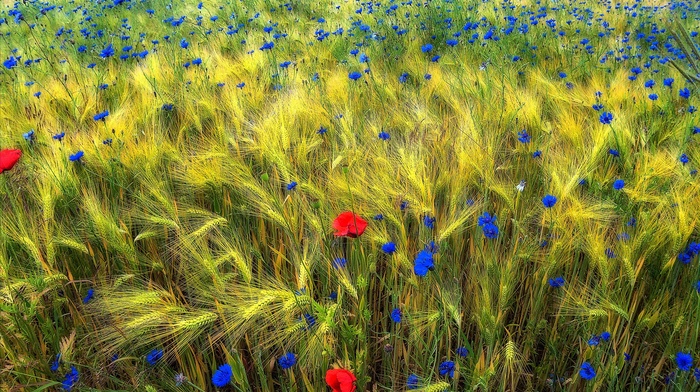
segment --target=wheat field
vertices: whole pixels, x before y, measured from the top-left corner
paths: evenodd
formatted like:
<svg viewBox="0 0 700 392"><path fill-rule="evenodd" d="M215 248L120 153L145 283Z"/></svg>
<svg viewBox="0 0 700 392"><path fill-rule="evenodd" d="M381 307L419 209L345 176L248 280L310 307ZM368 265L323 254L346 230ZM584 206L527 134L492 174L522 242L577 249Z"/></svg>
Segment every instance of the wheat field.
<svg viewBox="0 0 700 392"><path fill-rule="evenodd" d="M606 391L699 391L700 317L700 180L700 114L699 2L456 0L316 1L228 0L220 2L177 0L3 1L0 23L0 389L7 391Z"/></svg>

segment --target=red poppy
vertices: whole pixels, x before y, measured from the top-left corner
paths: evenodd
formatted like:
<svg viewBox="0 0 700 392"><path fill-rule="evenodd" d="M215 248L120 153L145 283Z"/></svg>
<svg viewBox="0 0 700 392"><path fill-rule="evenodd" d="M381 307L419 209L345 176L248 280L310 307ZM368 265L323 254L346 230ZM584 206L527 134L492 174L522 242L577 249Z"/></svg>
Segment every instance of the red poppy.
<svg viewBox="0 0 700 392"><path fill-rule="evenodd" d="M351 371L344 369L329 369L326 374L326 381L328 385L332 388L333 392L353 392L356 390L356 386L354 383L356 379L355 375Z"/></svg>
<svg viewBox="0 0 700 392"><path fill-rule="evenodd" d="M367 222L357 215L349 211L347 211L340 214L333 222L333 228L337 231L333 234L336 236L345 236L355 238L363 234L367 226Z"/></svg>
<svg viewBox="0 0 700 392"><path fill-rule="evenodd" d="M11 170L20 158L22 154L21 150L12 149L14 150L7 149L9 150L0 150L0 173Z"/></svg>

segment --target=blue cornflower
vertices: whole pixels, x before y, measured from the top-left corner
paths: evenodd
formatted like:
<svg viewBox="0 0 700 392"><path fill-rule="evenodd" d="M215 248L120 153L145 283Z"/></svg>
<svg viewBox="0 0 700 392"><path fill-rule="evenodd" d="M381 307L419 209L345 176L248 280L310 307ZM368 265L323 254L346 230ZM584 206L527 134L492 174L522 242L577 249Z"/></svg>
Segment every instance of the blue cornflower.
<svg viewBox="0 0 700 392"><path fill-rule="evenodd" d="M556 288L562 287L565 283L564 277L560 276L559 277L553 278L548 279L548 283L551 287Z"/></svg>
<svg viewBox="0 0 700 392"><path fill-rule="evenodd" d="M433 254L430 251L423 250L418 253L414 262L414 273L417 275L422 277L427 275L428 271L433 270L434 268Z"/></svg>
<svg viewBox="0 0 700 392"><path fill-rule="evenodd" d="M399 77L399 81L400 83L404 83L408 80L409 74L407 72L403 72Z"/></svg>
<svg viewBox="0 0 700 392"><path fill-rule="evenodd" d="M560 78L563 79L567 77L567 74L563 72L560 72L559 75Z"/></svg>
<svg viewBox="0 0 700 392"><path fill-rule="evenodd" d="M295 353L287 352L278 359L278 362L281 368L285 370L290 368L296 364L296 357Z"/></svg>
<svg viewBox="0 0 700 392"><path fill-rule="evenodd" d="M620 179L616 179L613 184L613 188L616 190L620 190L624 188L625 184L624 180Z"/></svg>
<svg viewBox="0 0 700 392"><path fill-rule="evenodd" d="M355 71L348 73L348 76L350 79L355 81L362 77L362 74L359 72Z"/></svg>
<svg viewBox="0 0 700 392"><path fill-rule="evenodd" d="M11 69L17 66L18 64L17 60L13 55L3 62L3 64L7 69Z"/></svg>
<svg viewBox="0 0 700 392"><path fill-rule="evenodd" d="M390 139L390 135L386 132L385 131L381 131L378 135L378 136L381 140L385 140L385 141Z"/></svg>
<svg viewBox="0 0 700 392"><path fill-rule="evenodd" d="M369 62L369 58L365 53L361 53L359 57L359 63L365 63Z"/></svg>
<svg viewBox="0 0 700 392"><path fill-rule="evenodd" d="M460 347L456 350L456 354L461 357L465 357L469 354L469 350L466 347L462 346L463 347Z"/></svg>
<svg viewBox="0 0 700 392"><path fill-rule="evenodd" d="M585 380L592 380L596 375L595 369L593 367L589 362L584 362L581 366L581 368L579 372L579 375Z"/></svg>
<svg viewBox="0 0 700 392"><path fill-rule="evenodd" d="M395 323L400 323L402 319L402 313L400 309L398 308L394 308L391 313L391 320Z"/></svg>
<svg viewBox="0 0 700 392"><path fill-rule="evenodd" d="M611 336L610 332L606 331L605 331L600 334L600 337L602 340L608 342L611 337Z"/></svg>
<svg viewBox="0 0 700 392"><path fill-rule="evenodd" d="M308 313L306 313L304 314L304 318L305 320L307 325L307 329L309 329L315 325L316 323L316 318L312 315Z"/></svg>
<svg viewBox="0 0 700 392"><path fill-rule="evenodd" d="M675 361L679 369L683 371L688 371L692 368L693 360L692 355L689 354L691 353L684 353L679 351L676 355Z"/></svg>
<svg viewBox="0 0 700 392"><path fill-rule="evenodd" d="M62 141L62 140L65 136L65 132L61 132L61 133L56 134L51 137L55 140Z"/></svg>
<svg viewBox="0 0 700 392"><path fill-rule="evenodd" d="M100 53L100 57L104 59L105 58L107 58L113 56L115 52L113 47L111 43L105 47Z"/></svg>
<svg viewBox="0 0 700 392"><path fill-rule="evenodd" d="M94 296L94 288L93 290L92 288L88 290L86 295L83 299L83 304L87 304Z"/></svg>
<svg viewBox="0 0 700 392"><path fill-rule="evenodd" d="M408 202L406 201L401 201L400 206L400 210L403 211L408 207Z"/></svg>
<svg viewBox="0 0 700 392"><path fill-rule="evenodd" d="M654 101L658 99L658 95L654 93L650 94L648 95L650 96L648 96L650 100Z"/></svg>
<svg viewBox="0 0 700 392"><path fill-rule="evenodd" d="M33 129L23 134L23 138L27 141L29 142L33 141L35 135L35 131Z"/></svg>
<svg viewBox="0 0 700 392"><path fill-rule="evenodd" d="M439 366L439 371L440 375L445 376L454 377L455 363L452 361L443 361Z"/></svg>
<svg viewBox="0 0 700 392"><path fill-rule="evenodd" d="M652 79L648 80L647 80L644 85L647 88L653 88L655 85L655 81Z"/></svg>
<svg viewBox="0 0 700 392"><path fill-rule="evenodd" d="M604 106L603 105L598 103L599 104L596 104L592 105L592 107L595 111L599 111L603 109Z"/></svg>
<svg viewBox="0 0 700 392"><path fill-rule="evenodd" d="M149 365L153 366L162 358L163 354L163 350L161 349L154 348L148 355L147 353L146 359Z"/></svg>
<svg viewBox="0 0 700 392"><path fill-rule="evenodd" d="M108 115L109 117L109 112L108 110L97 114L93 116L93 118L95 121L104 120Z"/></svg>
<svg viewBox="0 0 700 392"><path fill-rule="evenodd" d="M75 367L71 365L71 369L70 372L66 374L64 379L62 383L62 388L69 392L70 392L77 382L78 382L79 378L79 373Z"/></svg>
<svg viewBox="0 0 700 392"><path fill-rule="evenodd" d="M446 42L446 44L451 47L457 46L456 45L460 42L456 39L448 39Z"/></svg>
<svg viewBox="0 0 700 392"><path fill-rule="evenodd" d="M417 389L419 380L418 376L416 374L412 374L408 376L407 381L407 388L410 390Z"/></svg>
<svg viewBox="0 0 700 392"><path fill-rule="evenodd" d="M173 104L167 103L166 103L162 105L161 109L167 111L171 111L173 108Z"/></svg>
<svg viewBox="0 0 700 392"><path fill-rule="evenodd" d="M553 207L556 203L557 202L557 198L555 196L551 195L547 195L542 198L542 202L545 208L549 208Z"/></svg>
<svg viewBox="0 0 700 392"><path fill-rule="evenodd" d="M288 185L287 183L286 189L289 191L291 191L295 189L297 185L297 182L293 181L291 181Z"/></svg>
<svg viewBox="0 0 700 392"><path fill-rule="evenodd" d="M615 157L619 157L620 156L619 151L618 151L615 149L610 148L608 152L609 152L609 154Z"/></svg>
<svg viewBox="0 0 700 392"><path fill-rule="evenodd" d="M697 283L696 281L696 290L699 294L700 292L700 279Z"/></svg>
<svg viewBox="0 0 700 392"><path fill-rule="evenodd" d="M529 143L531 140L531 138L527 131L523 129L522 131L518 132L518 140L522 143Z"/></svg>
<svg viewBox="0 0 700 392"><path fill-rule="evenodd" d="M682 164L684 165L689 162L689 158L684 152L680 157L679 159Z"/></svg>
<svg viewBox="0 0 700 392"><path fill-rule="evenodd" d="M604 112L600 115L599 120L600 122L605 125L606 124L610 124L613 119L613 117L612 113L608 112Z"/></svg>
<svg viewBox="0 0 700 392"><path fill-rule="evenodd" d="M683 252L678 255L677 259L684 264L688 264L691 262L693 255L687 252Z"/></svg>
<svg viewBox="0 0 700 392"><path fill-rule="evenodd" d="M376 214L373 218L374 220L379 221L383 220L384 219L383 214Z"/></svg>
<svg viewBox="0 0 700 392"><path fill-rule="evenodd" d="M239 83L235 86L240 89L241 89L245 86L245 82L240 82L242 83Z"/></svg>
<svg viewBox="0 0 700 392"><path fill-rule="evenodd" d="M222 388L229 384L231 380L232 374L232 367L228 364L224 364L219 367L212 377L212 382L216 388Z"/></svg>
<svg viewBox="0 0 700 392"><path fill-rule="evenodd" d="M427 53L431 51L433 49L433 45L429 43L425 44L426 45L421 46L421 50L423 53Z"/></svg>
<svg viewBox="0 0 700 392"><path fill-rule="evenodd" d="M332 264L334 268L339 269L345 267L347 260L344 258L335 258Z"/></svg>
<svg viewBox="0 0 700 392"><path fill-rule="evenodd" d="M196 58L192 60L192 64L197 66L201 65L202 61L202 59L200 58Z"/></svg>
<svg viewBox="0 0 700 392"><path fill-rule="evenodd" d="M491 223L495 223L495 222L497 218L495 215L491 216L488 212L484 212L478 219L478 226L482 227L487 224Z"/></svg>
<svg viewBox="0 0 700 392"><path fill-rule="evenodd" d="M425 226L429 229L433 229L434 227L435 219L437 218L433 217L428 216L430 215L425 215L423 219L423 222Z"/></svg>
<svg viewBox="0 0 700 392"><path fill-rule="evenodd" d="M499 232L499 231L498 227L493 224L489 223L486 223L482 228L483 234L484 234L486 238L492 239L497 237Z"/></svg>
<svg viewBox="0 0 700 392"><path fill-rule="evenodd" d="M674 79L672 78L665 78L663 81L664 86L671 87L674 81Z"/></svg>
<svg viewBox="0 0 700 392"><path fill-rule="evenodd" d="M182 38L180 42L180 47L183 49L187 49L189 46L189 42L184 38Z"/></svg>
<svg viewBox="0 0 700 392"><path fill-rule="evenodd" d="M336 291L332 291L329 296L329 299L333 300L331 301L336 301L338 295Z"/></svg>
<svg viewBox="0 0 700 392"><path fill-rule="evenodd" d="M599 345L600 341L600 337L596 335L593 335L587 342L589 346L595 346Z"/></svg>
<svg viewBox="0 0 700 392"><path fill-rule="evenodd" d="M611 248L607 248L605 251L607 258L611 259L616 257L615 253L614 252Z"/></svg>
<svg viewBox="0 0 700 392"><path fill-rule="evenodd" d="M61 354L59 353L57 354L56 355L54 360L52 363L50 368L52 372L56 372L58 369L60 364Z"/></svg>
<svg viewBox="0 0 700 392"><path fill-rule="evenodd" d="M81 150L73 154L69 155L69 160L72 162L80 162L83 156L84 156L84 152Z"/></svg>
<svg viewBox="0 0 700 392"><path fill-rule="evenodd" d="M270 41L271 42L266 42L258 49L262 51L267 50L272 50L270 49L274 48L274 42Z"/></svg>
<svg viewBox="0 0 700 392"><path fill-rule="evenodd" d="M679 90L679 95L681 98L688 99L690 96L690 90L687 88L683 88Z"/></svg>
<svg viewBox="0 0 700 392"><path fill-rule="evenodd" d="M326 128L322 126L317 131L316 133L320 135L324 135L327 131L327 128Z"/></svg>
<svg viewBox="0 0 700 392"><path fill-rule="evenodd" d="M629 353L625 352L624 355L624 361L627 362L631 361L631 355Z"/></svg>
<svg viewBox="0 0 700 392"><path fill-rule="evenodd" d="M537 158L541 157L542 153L542 151L540 150L535 150L537 151L533 152L532 156L533 158Z"/></svg>
<svg viewBox="0 0 700 392"><path fill-rule="evenodd" d="M390 255L396 252L396 244L390 241L382 245L381 250L385 253Z"/></svg>

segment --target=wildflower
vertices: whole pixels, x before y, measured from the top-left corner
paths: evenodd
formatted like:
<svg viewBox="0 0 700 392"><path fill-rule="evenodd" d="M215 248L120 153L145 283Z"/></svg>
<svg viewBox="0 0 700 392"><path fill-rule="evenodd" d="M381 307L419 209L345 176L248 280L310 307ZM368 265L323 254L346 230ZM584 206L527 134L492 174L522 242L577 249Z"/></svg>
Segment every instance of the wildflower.
<svg viewBox="0 0 700 392"><path fill-rule="evenodd" d="M331 387L333 392L353 392L357 389L354 383L356 379L355 375L351 371L344 369L329 369L326 374L326 383Z"/></svg>
<svg viewBox="0 0 700 392"><path fill-rule="evenodd" d="M180 386L185 382L187 378L185 377L183 373L177 373L174 378L175 380L176 386Z"/></svg>
<svg viewBox="0 0 700 392"><path fill-rule="evenodd" d="M297 182L293 181L291 181L286 187L287 190L290 191L294 190L296 188L297 184Z"/></svg>
<svg viewBox="0 0 700 392"><path fill-rule="evenodd" d="M296 364L297 359L295 354L290 352L287 352L278 359L278 362L281 368L285 370L290 368Z"/></svg>
<svg viewBox="0 0 700 392"><path fill-rule="evenodd" d="M540 150L535 150L537 151L533 152L532 156L533 158L537 158L541 157L542 153L542 151Z"/></svg>
<svg viewBox="0 0 700 392"><path fill-rule="evenodd" d="M163 354L163 350L161 349L154 348L148 355L147 353L146 359L149 365L153 366L162 358Z"/></svg>
<svg viewBox="0 0 700 392"><path fill-rule="evenodd" d="M444 376L448 376L451 378L455 377L454 376L455 364L453 361L443 361L439 366L439 371L440 375Z"/></svg>
<svg viewBox="0 0 700 392"><path fill-rule="evenodd" d="M562 287L565 283L564 277L560 276L559 277L553 278L548 279L548 283L551 287L556 288Z"/></svg>
<svg viewBox="0 0 700 392"><path fill-rule="evenodd" d="M700 382L700 368L695 368L693 374L695 378L696 382Z"/></svg>
<svg viewBox="0 0 700 392"><path fill-rule="evenodd" d="M307 325L307 327L305 328L309 329L313 327L316 323L316 318L312 315L308 313L305 313L304 316L305 321Z"/></svg>
<svg viewBox="0 0 700 392"><path fill-rule="evenodd" d="M22 151L18 149L8 149L4 150L0 150L0 173L11 170L19 160L22 155Z"/></svg>
<svg viewBox="0 0 700 392"><path fill-rule="evenodd" d="M602 340L608 342L611 337L611 336L610 332L606 331L602 332L604 333L601 333L600 337Z"/></svg>
<svg viewBox="0 0 700 392"><path fill-rule="evenodd" d="M693 359L691 355L688 353L684 353L679 351L676 355L675 361L679 369L683 371L689 371L691 368L693 363Z"/></svg>
<svg viewBox="0 0 700 392"><path fill-rule="evenodd" d="M69 392L70 392L77 382L78 382L79 378L79 373L75 367L71 365L71 369L70 372L66 374L64 379L62 383L62 388Z"/></svg>
<svg viewBox="0 0 700 392"><path fill-rule="evenodd" d="M593 367L589 362L584 362L581 366L581 368L579 372L579 375L585 380L592 380L596 375L595 369Z"/></svg>
<svg viewBox="0 0 700 392"><path fill-rule="evenodd" d="M345 268L346 262L347 262L345 258L335 258L332 264L335 269Z"/></svg>
<svg viewBox="0 0 700 392"><path fill-rule="evenodd" d="M359 72L355 71L351 72L348 75L349 78L354 81L358 80L363 75Z"/></svg>
<svg viewBox="0 0 700 392"><path fill-rule="evenodd" d="M674 81L674 79L672 78L665 78L663 81L664 86L671 88Z"/></svg>
<svg viewBox="0 0 700 392"><path fill-rule="evenodd" d="M593 346L594 347L600 344L600 337L595 335L593 335L587 342L589 346Z"/></svg>
<svg viewBox="0 0 700 392"><path fill-rule="evenodd" d="M231 380L232 374L232 370L230 364L224 364L219 367L212 377L212 382L216 388L222 388L229 384Z"/></svg>
<svg viewBox="0 0 700 392"><path fill-rule="evenodd" d="M518 132L518 139L522 144L529 143L531 140L531 138L527 131L523 129L522 131Z"/></svg>
<svg viewBox="0 0 700 392"><path fill-rule="evenodd" d="M692 258L692 254L691 254L687 252L683 252L679 254L677 258L680 261L684 264L688 264L691 262Z"/></svg>
<svg viewBox="0 0 700 392"><path fill-rule="evenodd" d="M521 180L517 186L516 184L516 190L520 192L522 192L523 191L526 184L525 180Z"/></svg>
<svg viewBox="0 0 700 392"><path fill-rule="evenodd" d="M55 140L62 141L62 140L65 136L65 132L61 132L61 133L56 134L51 137Z"/></svg>
<svg viewBox="0 0 700 392"><path fill-rule="evenodd" d="M610 259L615 258L616 256L614 252L611 248L607 248L605 251L606 256Z"/></svg>
<svg viewBox="0 0 700 392"><path fill-rule="evenodd" d="M465 357L469 354L469 350L465 347L461 346L463 347L459 347L456 351L457 355L461 357Z"/></svg>
<svg viewBox="0 0 700 392"><path fill-rule="evenodd" d="M624 188L625 184L624 180L620 179L616 179L613 184L613 188L616 190L620 190Z"/></svg>
<svg viewBox="0 0 700 392"><path fill-rule="evenodd" d="M72 162L80 162L83 156L84 156L84 152L81 150L73 154L69 155L69 160Z"/></svg>
<svg viewBox="0 0 700 392"><path fill-rule="evenodd" d="M559 76L562 80L563 79L567 77L567 74L563 72L559 72Z"/></svg>
<svg viewBox="0 0 700 392"><path fill-rule="evenodd" d="M619 152L615 149L610 148L608 152L609 152L609 154L615 157L619 157L620 156Z"/></svg>
<svg viewBox="0 0 700 392"><path fill-rule="evenodd" d="M557 200L557 199L555 196L551 195L547 195L542 198L542 202L546 209L547 208L551 208L556 204Z"/></svg>
<svg viewBox="0 0 700 392"><path fill-rule="evenodd" d="M625 362L629 362L631 360L631 356L630 354L625 352L624 355L624 360Z"/></svg>
<svg viewBox="0 0 700 392"><path fill-rule="evenodd" d="M105 47L100 53L100 57L104 59L105 59L114 55L115 52L113 47L111 43Z"/></svg>
<svg viewBox="0 0 700 392"><path fill-rule="evenodd" d="M433 229L434 227L435 217L430 217L429 215L425 215L423 219L423 222L425 226L429 229Z"/></svg>
<svg viewBox="0 0 700 392"><path fill-rule="evenodd" d="M604 112L600 115L599 119L600 123L605 125L606 124L610 124L613 119L613 117L612 113L608 112Z"/></svg>
<svg viewBox="0 0 700 392"><path fill-rule="evenodd" d="M390 255L396 252L396 244L390 241L382 245L382 246L381 250L385 253Z"/></svg>
<svg viewBox="0 0 700 392"><path fill-rule="evenodd" d="M7 69L11 69L17 66L18 64L17 59L13 56L11 56L11 57L4 61L3 64Z"/></svg>
<svg viewBox="0 0 700 392"><path fill-rule="evenodd" d="M655 86L655 82L652 78L651 80L647 80L644 85L645 85L646 88L653 88Z"/></svg>
<svg viewBox="0 0 700 392"><path fill-rule="evenodd" d="M83 299L83 304L87 304L94 296L94 289L89 289L87 292L86 296Z"/></svg>
<svg viewBox="0 0 700 392"><path fill-rule="evenodd" d="M682 164L684 165L689 162L689 158L688 157L684 152L680 157L679 159Z"/></svg>
<svg viewBox="0 0 700 392"><path fill-rule="evenodd" d="M423 250L418 253L414 262L414 273L419 276L424 277L429 271L434 269L434 264L433 255L430 251Z"/></svg>
<svg viewBox="0 0 700 392"><path fill-rule="evenodd" d="M29 142L33 141L35 134L34 130L31 130L23 134L23 138L27 141Z"/></svg>
<svg viewBox="0 0 700 392"><path fill-rule="evenodd" d="M391 318L394 323L400 323L402 318L402 313L400 309L398 308L394 308L391 313Z"/></svg>
<svg viewBox="0 0 700 392"><path fill-rule="evenodd" d="M401 201L400 206L400 210L403 211L408 207L408 202L406 201Z"/></svg>
<svg viewBox="0 0 700 392"><path fill-rule="evenodd" d="M104 140L103 141L103 145L111 146L113 141L112 138L108 138Z"/></svg>
<svg viewBox="0 0 700 392"><path fill-rule="evenodd" d="M690 90L687 88L683 88L679 90L679 95L681 98L688 99L690 96Z"/></svg>
<svg viewBox="0 0 700 392"><path fill-rule="evenodd" d="M380 221L384 219L382 218L384 218L382 214L377 214L372 218L375 220Z"/></svg>
<svg viewBox="0 0 700 392"><path fill-rule="evenodd" d="M59 353L57 354L56 355L54 360L52 363L50 368L52 372L56 372L58 369L60 364L61 354Z"/></svg>
<svg viewBox="0 0 700 392"><path fill-rule="evenodd" d="M381 131L378 135L379 139L384 140L386 140L385 141L390 139L390 135L386 132L385 131Z"/></svg>
<svg viewBox="0 0 700 392"><path fill-rule="evenodd" d="M700 292L700 279L697 283L696 281L696 286L695 284L696 290L699 294Z"/></svg>
<svg viewBox="0 0 700 392"><path fill-rule="evenodd" d="M648 96L650 100L654 101L658 99L658 95L654 93L653 93Z"/></svg>
<svg viewBox="0 0 700 392"><path fill-rule="evenodd" d="M425 44L426 45L421 46L421 50L423 53L427 53L431 51L433 49L433 45L429 43Z"/></svg>
<svg viewBox="0 0 700 392"><path fill-rule="evenodd" d="M439 247L438 246L434 241L430 241L429 243L425 245L424 250L428 251L432 254L434 254L438 252L439 251Z"/></svg>
<svg viewBox="0 0 700 392"><path fill-rule="evenodd" d="M484 234L486 238L492 239L497 237L499 232L499 231L498 227L493 224L489 223L486 223L482 228L483 234Z"/></svg>
<svg viewBox="0 0 700 392"><path fill-rule="evenodd" d="M417 389L418 385L419 378L418 377L416 374L412 374L408 376L407 381L407 388L410 390Z"/></svg>
<svg viewBox="0 0 700 392"><path fill-rule="evenodd" d="M267 50L272 50L270 49L274 48L274 42L266 42L258 49L262 51Z"/></svg>
<svg viewBox="0 0 700 392"><path fill-rule="evenodd" d="M108 115L109 117L109 111L105 111L95 115L93 118L95 121L104 120Z"/></svg>
<svg viewBox="0 0 700 392"><path fill-rule="evenodd" d="M497 218L495 215L491 216L488 212L484 212L478 219L478 226L482 227L487 224L491 223L495 223L495 222Z"/></svg>
<svg viewBox="0 0 700 392"><path fill-rule="evenodd" d="M363 234L367 226L367 222L357 215L349 211L347 211L340 214L333 222L333 228L336 230L334 234L336 236L343 236L353 238L357 238Z"/></svg>
<svg viewBox="0 0 700 392"><path fill-rule="evenodd" d="M331 301L336 301L337 299L337 295L338 295L336 291L332 291L329 295L329 299L333 300Z"/></svg>
<svg viewBox="0 0 700 392"><path fill-rule="evenodd" d="M407 72L403 72L399 77L399 82L401 83L405 83L407 81L409 74Z"/></svg>

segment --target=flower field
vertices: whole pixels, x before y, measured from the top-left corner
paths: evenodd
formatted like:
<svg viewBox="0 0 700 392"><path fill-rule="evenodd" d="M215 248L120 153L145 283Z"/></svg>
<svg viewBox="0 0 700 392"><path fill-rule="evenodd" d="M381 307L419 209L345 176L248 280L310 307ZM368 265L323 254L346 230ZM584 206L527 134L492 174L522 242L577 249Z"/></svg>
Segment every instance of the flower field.
<svg viewBox="0 0 700 392"><path fill-rule="evenodd" d="M245 0L203 1L175 0L3 1L0 14L0 391L428 391L700 391L700 113L700 1L562 0L401 0L369 1Z"/></svg>

